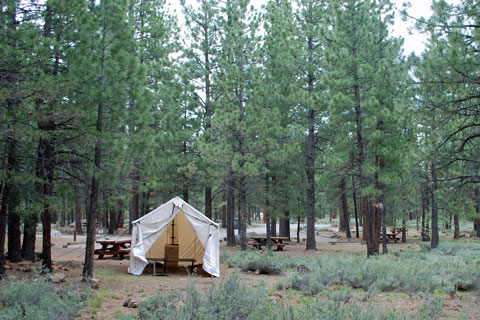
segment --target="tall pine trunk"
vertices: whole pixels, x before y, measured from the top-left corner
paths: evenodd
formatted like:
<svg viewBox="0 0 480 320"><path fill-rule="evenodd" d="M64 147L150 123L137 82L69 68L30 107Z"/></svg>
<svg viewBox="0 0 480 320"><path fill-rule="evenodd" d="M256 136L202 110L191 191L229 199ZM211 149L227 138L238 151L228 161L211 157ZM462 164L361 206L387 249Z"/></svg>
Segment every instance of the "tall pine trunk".
<svg viewBox="0 0 480 320"><path fill-rule="evenodd" d="M76 183L75 182L73 186L76 197L74 201L75 221L75 229L77 234L79 235L83 235L82 220L82 211L80 202L80 198L78 197L79 193L78 187Z"/></svg>
<svg viewBox="0 0 480 320"><path fill-rule="evenodd" d="M139 171L137 167L137 163L136 159L134 159L132 171L130 173L130 177L131 187L130 191L129 210L129 233L131 233L131 227L133 221L139 218Z"/></svg>
<svg viewBox="0 0 480 320"><path fill-rule="evenodd" d="M290 242L290 215L289 210L285 209L284 212L283 217L280 218L279 231L279 235L282 237L288 237Z"/></svg>
<svg viewBox="0 0 480 320"><path fill-rule="evenodd" d="M359 79L358 73L357 52L357 48L353 47L352 50L352 56L355 61L353 68L354 85L353 90L354 90L355 110L356 133L357 141L357 159L358 173L360 181L360 191L364 190L366 187L365 177L363 175L363 166L365 159L365 147L363 137L363 123L361 105ZM367 256L373 255L378 253L378 248L376 252L374 245L374 236L372 232L370 211L367 206L367 198L362 192L360 206L362 215L363 225L363 235L365 239L367 247ZM354 27L351 34L355 35L356 31Z"/></svg>
<svg viewBox="0 0 480 320"><path fill-rule="evenodd" d="M208 218L212 219L212 188L211 186L207 186L205 189L205 214Z"/></svg>
<svg viewBox="0 0 480 320"><path fill-rule="evenodd" d="M235 205L234 197L235 179L233 172L230 169L227 180L227 239L227 246L231 247L235 246L234 221Z"/></svg>
<svg viewBox="0 0 480 320"><path fill-rule="evenodd" d="M428 203L428 198L427 200L428 194L428 188L424 186L423 188L422 186L422 216L421 233L422 241L426 241L428 235L427 234L426 227L426 223L425 218L426 220L426 214Z"/></svg>
<svg viewBox="0 0 480 320"><path fill-rule="evenodd" d="M438 208L435 196L435 192L438 188L436 171L434 163L431 163L431 175L432 179L431 200L432 209L431 232L432 233L431 240L431 248L433 249L438 247L439 240L438 223Z"/></svg>
<svg viewBox="0 0 480 320"><path fill-rule="evenodd" d="M355 220L356 230L356 238L359 238L359 221L358 216L357 201L356 192L355 179L353 174L352 177L352 195L354 207Z"/></svg>
<svg viewBox="0 0 480 320"><path fill-rule="evenodd" d="M475 199L474 200L475 205L476 215L478 218L480 215L480 189L478 185L479 184L475 185L474 192ZM480 226L478 222L480 219L477 218L477 222L476 235L477 238L480 238Z"/></svg>
<svg viewBox="0 0 480 320"><path fill-rule="evenodd" d="M94 252L95 242L96 224L98 200L98 193L99 185L98 176L101 166L102 148L101 141L101 137L97 137L95 141L94 160L94 167L92 177L89 208L87 215L87 233L86 248L84 266L82 274L84 279L93 277L93 272ZM100 66L100 93L99 102L97 108L97 115L96 130L98 135L100 136L103 130L104 97L106 82L106 62L107 54L106 52L108 44L106 44L107 27L106 22L106 12L103 12L104 17L102 29L102 42Z"/></svg>
<svg viewBox="0 0 480 320"><path fill-rule="evenodd" d="M227 206L225 205L226 201L226 192L223 193L223 198L222 200L224 204L222 205L221 210L221 218L222 228L226 228L227 226Z"/></svg>
<svg viewBox="0 0 480 320"><path fill-rule="evenodd" d="M8 200L8 257L11 262L16 262L21 261L21 238L20 225L21 223L20 214L18 211L19 202L20 202L18 189L14 187L12 191Z"/></svg>
<svg viewBox="0 0 480 320"><path fill-rule="evenodd" d="M239 180L239 234L241 250L244 251L247 249L246 230L246 177L242 173Z"/></svg>
<svg viewBox="0 0 480 320"><path fill-rule="evenodd" d="M24 235L22 245L22 256L25 260L34 261L35 257L36 228L37 218L36 214L30 212L24 218Z"/></svg>
<svg viewBox="0 0 480 320"><path fill-rule="evenodd" d="M454 239L459 239L460 237L459 219L459 214L457 213L455 213L453 217L454 221Z"/></svg>
<svg viewBox="0 0 480 320"><path fill-rule="evenodd" d="M19 165L17 156L18 150L18 142L13 128L10 124L8 128L6 146L7 144L7 168L6 166L7 178L5 184L5 191L2 198L2 205L0 217L0 225L2 229L0 232L2 256L0 260L4 259L5 233L8 219L8 254L10 261L20 261L21 257L20 238L20 216L17 208L19 201L18 188L15 187L14 178ZM17 1L7 1L6 16L7 33L12 49L15 50L17 45L17 40L14 39L17 25L16 17L17 7ZM18 67L17 61L11 61L13 65L5 66L11 69L6 77L7 89L16 90L16 87L22 76L16 72ZM6 105L8 114L12 117L11 123L16 123L16 109L21 103L15 96L7 97ZM3 270L3 264L0 268L0 271Z"/></svg>
<svg viewBox="0 0 480 320"><path fill-rule="evenodd" d="M268 173L265 176L265 203L264 214L264 218L266 225L267 248L270 249L272 245L272 239L271 241L272 233L271 227L270 206L270 177ZM266 166L268 169L268 160Z"/></svg>
<svg viewBox="0 0 480 320"><path fill-rule="evenodd" d="M39 130L45 133L39 138L37 157L37 177L42 181L39 187L43 196L43 207L41 212L42 224L42 259L44 268L50 271L53 271L51 256L51 224L52 214L49 203L53 192L53 182L55 166L55 151L56 145L55 136L49 137L56 129L56 122L52 119L48 119L44 120L39 120L38 123Z"/></svg>
<svg viewBox="0 0 480 320"><path fill-rule="evenodd" d="M211 74L210 51L209 53L210 46L210 42L209 33L210 29L207 23L204 26L204 50L205 48L204 57L204 64L205 72L204 76L205 92L205 134L208 135L211 128L211 118L213 113L213 109L211 105L211 80L210 78ZM205 188L205 214L208 218L212 218L212 186L208 184Z"/></svg>
<svg viewBox="0 0 480 320"><path fill-rule="evenodd" d="M346 181L345 177L342 177L339 184L341 204L342 213L343 217L344 225L344 230L346 233L346 237L351 240L351 236L349 218L348 205L346 193Z"/></svg>
<svg viewBox="0 0 480 320"><path fill-rule="evenodd" d="M8 180L3 187L2 192L1 204L0 211L0 280L5 276L5 271L4 267L5 263L5 253L4 249L5 247L6 233L7 215L8 203L8 199L10 195L11 184Z"/></svg>

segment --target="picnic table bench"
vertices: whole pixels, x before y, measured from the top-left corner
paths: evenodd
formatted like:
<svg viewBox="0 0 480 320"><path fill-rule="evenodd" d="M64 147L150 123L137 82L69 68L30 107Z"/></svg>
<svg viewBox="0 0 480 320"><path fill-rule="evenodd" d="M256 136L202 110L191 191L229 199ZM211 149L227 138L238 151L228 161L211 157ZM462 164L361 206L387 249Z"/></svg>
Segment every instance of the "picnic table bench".
<svg viewBox="0 0 480 320"><path fill-rule="evenodd" d="M164 273L166 273L166 270L167 262L191 262L191 272L193 273L194 268L194 264L196 260L197 259L189 258L179 258L166 257L162 258L147 258L147 261L153 265L153 274L156 275L156 263L159 262L163 262Z"/></svg>
<svg viewBox="0 0 480 320"><path fill-rule="evenodd" d="M267 245L267 237L265 236L254 236L250 237L250 241L247 243L250 245L261 250L261 247ZM271 237L272 245L274 247L276 247L276 251L283 251L283 248L288 244L288 237Z"/></svg>
<svg viewBox="0 0 480 320"><path fill-rule="evenodd" d="M102 259L106 255L113 255L113 257L119 256L122 261L125 256L128 256L130 253L130 249L131 239L126 239L112 240L107 239L103 240L99 240L95 241L103 246L101 249L95 249L94 252L95 255L98 255L98 259Z"/></svg>

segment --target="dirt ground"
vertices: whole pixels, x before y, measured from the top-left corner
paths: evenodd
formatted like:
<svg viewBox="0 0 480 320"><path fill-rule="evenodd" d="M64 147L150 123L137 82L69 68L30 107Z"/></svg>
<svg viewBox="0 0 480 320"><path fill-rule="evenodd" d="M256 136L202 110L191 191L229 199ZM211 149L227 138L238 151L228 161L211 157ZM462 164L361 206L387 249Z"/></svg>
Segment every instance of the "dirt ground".
<svg viewBox="0 0 480 320"><path fill-rule="evenodd" d="M198 274L194 277L189 276L185 268L167 269L167 276L154 276L151 268L147 267L143 275L139 276L128 274L127 269L129 263L128 259L106 258L94 262L94 276L101 280L99 289L95 290L95 295L101 298L104 302L95 307L87 306L81 310L78 319L116 319L119 313L136 313L136 309L127 308L122 305L128 299L139 301L159 292L167 293L172 290L184 290L188 284L193 279L198 287L205 288L221 280L217 278L209 277L206 273L202 272L201 267L197 268ZM53 238L52 256L56 273L63 273L66 277L66 282L74 283L81 281L84 256L84 239L79 239L76 243L71 236L64 236L57 238ZM363 301L365 296L365 292L357 292L354 296L354 301L367 307L372 304L376 308L387 310L396 310L413 316L425 300L418 297L411 297L402 293L380 293L371 298L367 302ZM273 253L294 256L302 255L313 256L331 254L342 254L349 253L359 255L367 251L365 247L358 239L354 238L350 242L340 239L341 243L333 245L326 243L317 244L317 251L305 251L305 242L296 243L296 239L285 247L285 251ZM444 319L458 319L462 312L467 315L467 319L478 319L480 312L480 295L470 292L452 297L444 296ZM7 274L8 279L17 280L39 277L34 271L39 266L39 262L33 263L24 262L10 265ZM260 278L265 280L268 288L275 288L276 283L285 276L281 275L257 275L252 272L241 272L240 276L248 286L253 287L257 286ZM414 230L409 232L407 243L389 244L389 251L400 250L408 245L419 247L420 241L419 234ZM234 248L226 247L223 240L219 251L229 253L239 251L238 247ZM234 270L221 265L221 277L227 276ZM331 237L332 232L318 232L316 236ZM37 238L37 251L41 252L41 238ZM280 292L277 296L283 299L287 295Z"/></svg>

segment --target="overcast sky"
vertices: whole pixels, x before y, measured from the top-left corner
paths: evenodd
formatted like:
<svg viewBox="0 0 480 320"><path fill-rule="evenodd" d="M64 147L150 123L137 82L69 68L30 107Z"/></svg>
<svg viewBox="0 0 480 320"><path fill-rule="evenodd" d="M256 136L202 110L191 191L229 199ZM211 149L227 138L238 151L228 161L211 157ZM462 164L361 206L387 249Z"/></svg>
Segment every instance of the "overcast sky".
<svg viewBox="0 0 480 320"><path fill-rule="evenodd" d="M419 54L424 50L426 40L425 36L420 34L413 29L414 22L410 20L403 22L398 11L395 11L395 24L393 30L392 35L396 36L400 36L404 38L404 46L405 54L407 55L412 52ZM431 0L410 0L411 6L408 10L408 13L412 16L418 18L423 17L428 18L432 13L430 8L431 4ZM175 11L180 23L183 23L183 19L179 0L167 0L171 12ZM251 0L251 4L260 9L261 5L266 3L268 0ZM391 0L400 11L402 8L402 3L407 1L405 0ZM197 0L187 0L187 3L193 5L197 4ZM409 33L409 28L412 31Z"/></svg>

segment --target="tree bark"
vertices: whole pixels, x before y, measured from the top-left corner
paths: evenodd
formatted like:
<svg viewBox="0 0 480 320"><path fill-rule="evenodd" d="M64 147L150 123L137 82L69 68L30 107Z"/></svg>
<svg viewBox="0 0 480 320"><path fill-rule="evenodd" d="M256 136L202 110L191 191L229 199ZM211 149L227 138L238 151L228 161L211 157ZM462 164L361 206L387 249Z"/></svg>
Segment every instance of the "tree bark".
<svg viewBox="0 0 480 320"><path fill-rule="evenodd" d="M245 251L247 249L246 228L246 178L244 174L241 174L239 181L239 230L240 246L242 251Z"/></svg>
<svg viewBox="0 0 480 320"><path fill-rule="evenodd" d="M109 216L110 220L109 222L108 233L110 234L114 234L116 230L117 226L117 220L116 222L117 217L116 210L113 209L115 208L111 208L109 211Z"/></svg>
<svg viewBox="0 0 480 320"><path fill-rule="evenodd" d="M272 237L276 237L277 235L277 220L276 216L272 216L272 214L270 219L271 223L271 233Z"/></svg>
<svg viewBox="0 0 480 320"><path fill-rule="evenodd" d="M130 194L131 194L129 202L129 229L131 234L132 222L139 218L139 174L137 166L137 162L134 160L133 168L130 174L131 187Z"/></svg>
<svg viewBox="0 0 480 320"><path fill-rule="evenodd" d="M82 212L81 207L80 200L77 196L74 201L75 213L75 229L77 234L79 235L83 235L82 220ZM78 188L74 183L74 191L76 195L78 195Z"/></svg>
<svg viewBox="0 0 480 320"><path fill-rule="evenodd" d="M315 229L315 172L314 167L315 163L314 148L314 111L313 109L309 111L308 121L309 121L308 139L307 148L307 158L306 163L307 169L307 205L306 209L307 221L307 233L306 250L316 250Z"/></svg>
<svg viewBox="0 0 480 320"><path fill-rule="evenodd" d="M454 239L459 239L460 237L459 219L459 217L458 213L455 213L453 217L454 221Z"/></svg>
<svg viewBox="0 0 480 320"><path fill-rule="evenodd" d="M288 237L290 242L290 227L289 210L285 210L282 218L280 218L279 231L279 235L282 237Z"/></svg>
<svg viewBox="0 0 480 320"><path fill-rule="evenodd" d="M3 187L2 194L0 212L0 280L5 276L5 271L4 267L5 263L5 253L4 248L5 250L6 231L8 204L8 199L10 195L10 191L11 185L8 180Z"/></svg>
<svg viewBox="0 0 480 320"><path fill-rule="evenodd" d="M297 220L297 243L301 242L300 241L300 234L301 220L300 215L298 215Z"/></svg>
<svg viewBox="0 0 480 320"><path fill-rule="evenodd" d="M235 182L235 178L233 173L230 169L227 180L227 246L231 247L235 246L234 221L235 207L234 194Z"/></svg>
<svg viewBox="0 0 480 320"><path fill-rule="evenodd" d="M426 241L427 237L426 226L426 220L425 222L426 216L427 201L427 196L428 192L425 189L427 188L423 187L422 188L422 218L421 233L422 241Z"/></svg>
<svg viewBox="0 0 480 320"><path fill-rule="evenodd" d="M383 239L382 240L382 254L388 254L388 249L386 233L387 233L386 218L386 213L384 196L383 194L381 197L381 202L383 205L381 217L381 230Z"/></svg>
<svg viewBox="0 0 480 320"><path fill-rule="evenodd" d="M21 225L20 215L18 211L19 200L18 190L14 187L12 191L8 200L8 257L11 262L17 262L21 261L21 240L20 223Z"/></svg>
<svg viewBox="0 0 480 320"><path fill-rule="evenodd" d="M205 189L205 214L208 218L212 219L212 187L208 186Z"/></svg>
<svg viewBox="0 0 480 320"><path fill-rule="evenodd" d="M34 261L35 257L36 230L37 216L33 213L29 213L24 219L24 234L22 246L22 257L26 260L30 261Z"/></svg>
<svg viewBox="0 0 480 320"><path fill-rule="evenodd" d="M307 205L306 209L307 223L307 233L306 250L316 250L315 227L315 111L312 106L309 106L308 117L308 132L306 153L307 194ZM309 70L307 74L307 79L308 81L307 85L308 99L311 99L313 95L315 76L313 71ZM308 52L308 62L313 65L313 53L314 49L313 36L309 35L307 38Z"/></svg>
<svg viewBox="0 0 480 320"><path fill-rule="evenodd" d="M344 230L346 234L347 239L351 239L351 234L350 229L349 218L348 205L346 193L346 181L345 177L342 177L340 181L339 187L340 191L341 206L344 224Z"/></svg>
<svg viewBox="0 0 480 320"><path fill-rule="evenodd" d="M211 127L211 118L213 114L213 108L211 102L211 78L212 68L210 60L210 27L208 21L204 21L203 25L204 45L203 47L204 51L204 67L205 71L204 74L205 96L205 135L209 136L209 132ZM205 189L205 214L208 218L212 218L212 185L207 185ZM208 18L205 16L206 20ZM207 174L208 177L208 171Z"/></svg>
<svg viewBox="0 0 480 320"><path fill-rule="evenodd" d="M227 206L223 203L221 210L222 210L222 214L221 218L222 222L222 228L226 228L227 226L227 222L226 224L227 218ZM226 200L226 192L224 192L223 199L223 201L225 204Z"/></svg>
<svg viewBox="0 0 480 320"><path fill-rule="evenodd" d="M355 181L353 174L352 176L352 196L353 200L355 217L356 233L356 238L359 238L359 223L357 205Z"/></svg>
<svg viewBox="0 0 480 320"><path fill-rule="evenodd" d="M264 215L266 226L266 227L267 249L271 249L272 243L271 237L272 237L271 223L270 210L270 178L268 172L265 176L265 202ZM267 166L268 168L268 164L267 162Z"/></svg>
<svg viewBox="0 0 480 320"><path fill-rule="evenodd" d="M432 215L431 226L431 231L432 235L431 240L431 248L433 249L438 247L439 240L438 223L438 210L437 203L435 197L435 192L438 188L437 182L437 178L435 166L432 162L431 164L432 187L431 194Z"/></svg>
<svg viewBox="0 0 480 320"><path fill-rule="evenodd" d="M478 185L479 184L475 185L474 193L475 195L475 203L476 215L477 217L480 216L480 189ZM478 224L477 223L476 234L477 238L480 238L480 228Z"/></svg>

